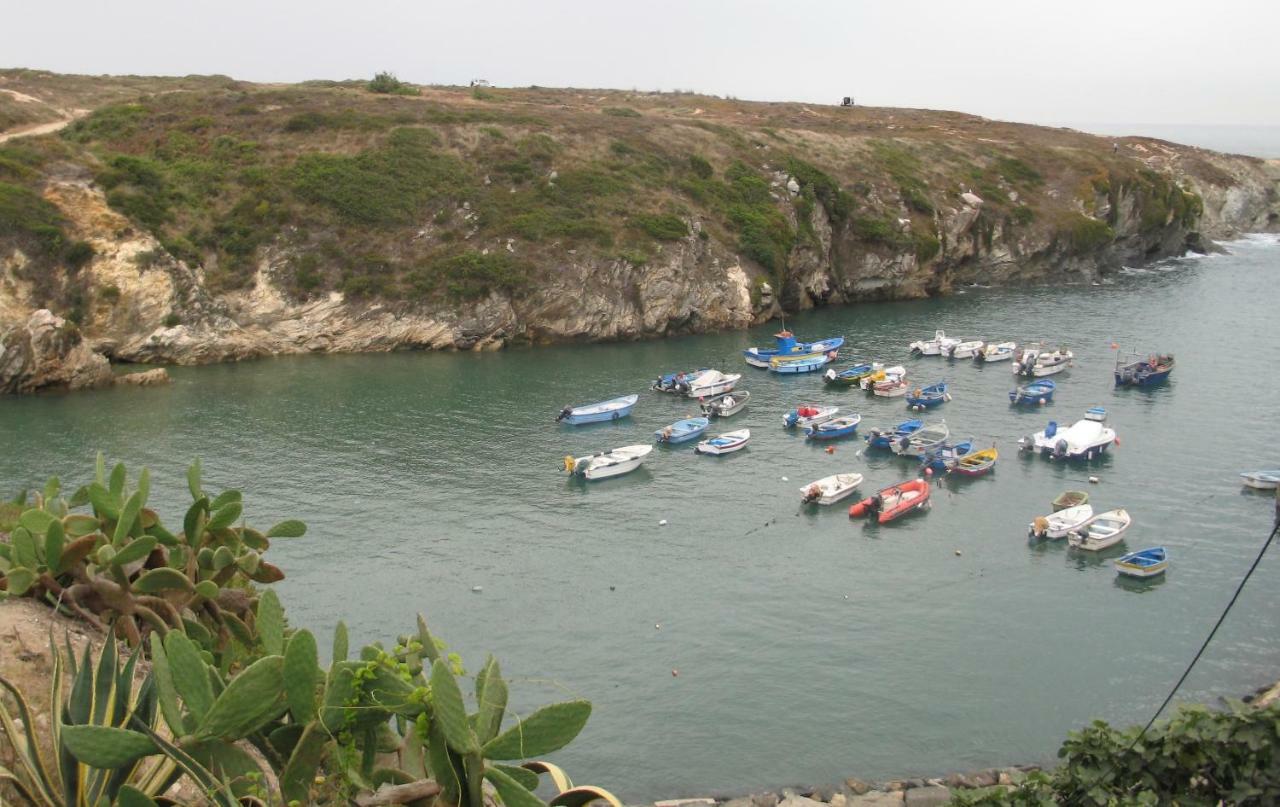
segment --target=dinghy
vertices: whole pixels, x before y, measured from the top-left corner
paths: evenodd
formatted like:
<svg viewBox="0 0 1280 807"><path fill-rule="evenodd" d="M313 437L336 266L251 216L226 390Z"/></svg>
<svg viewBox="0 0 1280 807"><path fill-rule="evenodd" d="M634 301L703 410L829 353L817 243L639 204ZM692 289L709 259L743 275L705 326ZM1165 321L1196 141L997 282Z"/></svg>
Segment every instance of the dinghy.
<svg viewBox="0 0 1280 807"><path fill-rule="evenodd" d="M1127 362L1118 353L1114 372L1115 386L1153 386L1166 380L1174 368L1175 361L1172 354L1153 355L1139 359L1137 353L1129 354Z"/></svg>
<svg viewBox="0 0 1280 807"><path fill-rule="evenodd" d="M704 454L719 455L735 452L745 447L750 439L750 429L742 429L721 434L700 442L696 447L696 452Z"/></svg>
<svg viewBox="0 0 1280 807"><path fill-rule="evenodd" d="M1125 509L1115 509L1095 516L1071 531L1068 536L1069 545L1073 548L1090 551L1099 551L1116 545L1123 539L1123 535L1132 523L1132 519Z"/></svg>
<svg viewBox="0 0 1280 807"><path fill-rule="evenodd" d="M695 417L678 421L656 431L654 435L657 442L672 444L683 443L701 436L709 426L709 420L705 417Z"/></svg>
<svg viewBox="0 0 1280 807"><path fill-rule="evenodd" d="M1015 405L1043 405L1052 400L1057 384L1052 380L1047 378L1038 380L1017 388L1009 393L1011 403Z"/></svg>
<svg viewBox="0 0 1280 807"><path fill-rule="evenodd" d="M800 489L802 496L802 502L823 505L833 504L845 498L856 490L864 478L862 474L854 473L828 475Z"/></svg>
<svg viewBox="0 0 1280 807"><path fill-rule="evenodd" d="M907 513L926 508L929 504L930 486L924 479L914 479L883 489L873 496L865 499L851 506L849 514L852 519L866 515L876 517L879 524L886 524Z"/></svg>
<svg viewBox="0 0 1280 807"><path fill-rule="evenodd" d="M919 458L924 467L930 469L935 473L940 473L962 458L969 455L973 448L973 440L968 440L956 444L944 443L930 449Z"/></svg>
<svg viewBox="0 0 1280 807"><path fill-rule="evenodd" d="M985 344L982 348L973 355L976 362L995 362L1013 359L1017 347L1015 342L1002 342L994 344Z"/></svg>
<svg viewBox="0 0 1280 807"><path fill-rule="evenodd" d="M839 386L855 386L864 378L883 368L883 364L875 363L857 365L838 372L834 369L828 369L824 374L824 378L828 384Z"/></svg>
<svg viewBox="0 0 1280 807"><path fill-rule="evenodd" d="M860 413L847 416L837 417L811 426L806 429L806 435L811 439L837 439L854 435L861 420Z"/></svg>
<svg viewBox="0 0 1280 807"><path fill-rule="evenodd" d="M905 378L906 374L906 370L902 365L885 368L880 368L859 380L858 385L865 390L872 390L875 383L888 380Z"/></svg>
<svg viewBox="0 0 1280 807"><path fill-rule="evenodd" d="M947 337L944 330L938 328L935 332L934 338L929 340L917 340L909 345L911 352L918 355L925 356L941 355L944 349L959 344L962 340L957 338Z"/></svg>
<svg viewBox="0 0 1280 807"><path fill-rule="evenodd" d="M1076 506L1057 511L1047 516L1037 517L1029 526L1029 537L1059 539L1081 526L1093 517L1093 508L1088 504L1081 504Z"/></svg>
<svg viewBox="0 0 1280 807"><path fill-rule="evenodd" d="M1275 469L1271 470L1263 470L1241 473L1240 476L1246 486L1256 489L1266 490L1275 489L1280 486L1280 469Z"/></svg>
<svg viewBox="0 0 1280 807"><path fill-rule="evenodd" d="M865 438L869 447L888 449L895 440L911 435L924 426L923 420L913 419L905 421L889 428L875 428L869 431Z"/></svg>
<svg viewBox="0 0 1280 807"><path fill-rule="evenodd" d="M875 396L888 398L905 396L908 392L910 386L907 380L903 377L891 377L885 380L877 382L872 385L872 392Z"/></svg>
<svg viewBox="0 0 1280 807"><path fill-rule="evenodd" d="M1052 351L1045 349L1042 343L1033 343L1022 350L1015 356L1012 368L1013 374L1032 377L1042 377L1058 373L1068 368L1074 357L1071 351L1061 348Z"/></svg>
<svg viewBox="0 0 1280 807"><path fill-rule="evenodd" d="M597 403L574 407L568 406L564 407L557 417L555 421L575 425L614 420L630 415L633 408L638 400L638 395L634 394Z"/></svg>
<svg viewBox="0 0 1280 807"><path fill-rule="evenodd" d="M823 354L840 349L844 342L844 337L837 337L810 343L798 343L793 334L785 329L775 334L775 348L748 348L742 352L748 364L768 370L772 358L817 353Z"/></svg>
<svg viewBox="0 0 1280 807"><path fill-rule="evenodd" d="M890 448L897 454L906 456L919 457L923 456L931 449L944 443L950 435L949 428L944 420L936 423L926 425L912 434L902 437L891 443Z"/></svg>
<svg viewBox="0 0 1280 807"><path fill-rule="evenodd" d="M943 348L942 351L942 356L952 359L960 359L971 358L977 354L984 344L983 340L971 340L956 343Z"/></svg>
<svg viewBox="0 0 1280 807"><path fill-rule="evenodd" d="M699 374L694 378L685 382L682 390L685 395L692 398L708 398L716 396L732 391L741 376L740 374L725 374L717 370L711 369Z"/></svg>
<svg viewBox="0 0 1280 807"><path fill-rule="evenodd" d="M950 472L966 476L981 476L991 471L998 458L998 450L994 447L970 453L953 461L949 468Z"/></svg>
<svg viewBox="0 0 1280 807"><path fill-rule="evenodd" d="M1075 491L1069 490L1064 492L1054 499L1051 504L1054 512L1084 504L1089 501L1089 494L1084 491Z"/></svg>
<svg viewBox="0 0 1280 807"><path fill-rule="evenodd" d="M826 365L835 360L837 354L834 350L827 353L814 353L791 357L776 357L770 360L769 371L781 374L794 374L816 372Z"/></svg>
<svg viewBox="0 0 1280 807"><path fill-rule="evenodd" d="M617 476L633 471L638 468L653 449L651 445L633 445L578 458L566 456L564 460L565 470L572 475L579 476L587 480L595 480Z"/></svg>
<svg viewBox="0 0 1280 807"><path fill-rule="evenodd" d="M747 405L750 399L750 392L746 390L737 390L709 399L701 404L701 409L705 415L717 417L728 417L738 413Z"/></svg>
<svg viewBox="0 0 1280 807"><path fill-rule="evenodd" d="M951 400L948 390L948 386L945 382L941 381L923 388L918 388L906 394L908 407L916 411L922 411L927 408L932 408L938 406L947 401Z"/></svg>
<svg viewBox="0 0 1280 807"><path fill-rule="evenodd" d="M1155 547L1126 554L1113 562L1118 573L1131 577L1144 578L1156 576L1163 573L1168 569L1169 555L1165 547Z"/></svg>
<svg viewBox="0 0 1280 807"><path fill-rule="evenodd" d="M804 404L786 413L783 418L784 427L805 427L815 425L834 418L839 413L839 408L835 406L824 406L813 404Z"/></svg>
<svg viewBox="0 0 1280 807"><path fill-rule="evenodd" d="M1115 431L1106 425L1106 409L1095 407L1086 411L1085 417L1065 430L1059 429L1056 422L1051 421L1044 431L1020 439L1019 444L1025 450L1033 450L1056 459L1082 459L1091 460L1103 454L1117 439Z"/></svg>
<svg viewBox="0 0 1280 807"><path fill-rule="evenodd" d="M679 394L686 383L701 374L707 372L706 368L697 370L676 372L660 376L650 385L653 391L675 394Z"/></svg>

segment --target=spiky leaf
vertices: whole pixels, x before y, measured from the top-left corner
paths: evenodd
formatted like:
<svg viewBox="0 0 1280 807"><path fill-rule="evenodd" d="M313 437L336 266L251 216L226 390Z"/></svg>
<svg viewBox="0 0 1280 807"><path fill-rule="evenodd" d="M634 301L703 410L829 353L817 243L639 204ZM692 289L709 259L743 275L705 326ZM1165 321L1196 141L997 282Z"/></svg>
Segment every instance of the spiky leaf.
<svg viewBox="0 0 1280 807"><path fill-rule="evenodd" d="M622 803L618 798L608 791L594 786L579 786L560 793L549 802L549 807L584 807L588 804L597 801L602 801L613 807L623 807Z"/></svg>
<svg viewBox="0 0 1280 807"><path fill-rule="evenodd" d="M293 538L303 536L306 532L306 526L301 520L287 520L279 523L270 528L266 534L267 538Z"/></svg>
<svg viewBox="0 0 1280 807"><path fill-rule="evenodd" d="M63 725L60 734L62 745L79 761L96 768L115 769L128 765L143 757L159 753L159 749L147 735L135 731L108 726L87 724L83 725Z"/></svg>
<svg viewBox="0 0 1280 807"><path fill-rule="evenodd" d="M591 713L591 703L584 700L574 700L543 707L484 745L482 752L487 759L511 760L543 755L562 748L574 739L583 728Z"/></svg>
<svg viewBox="0 0 1280 807"><path fill-rule="evenodd" d="M113 546L118 547L122 545L125 539L133 529L142 506L142 499L140 491L135 491L127 500L118 519L112 539Z"/></svg>
<svg viewBox="0 0 1280 807"><path fill-rule="evenodd" d="M303 629L293 634L289 639L284 654L283 679L286 698L295 721L305 723L314 719L316 711L316 689L319 669L317 643L310 631Z"/></svg>
<svg viewBox="0 0 1280 807"><path fill-rule="evenodd" d="M536 796L519 781L507 773L491 766L485 770L484 775L494 786L506 807L546 807L545 803Z"/></svg>
<svg viewBox="0 0 1280 807"><path fill-rule="evenodd" d="M116 798L115 807L158 807L156 802L149 796L142 791L130 785L123 785Z"/></svg>
<svg viewBox="0 0 1280 807"><path fill-rule="evenodd" d="M478 748L478 743L468 720L461 691L447 662L438 658L432 665L430 681L435 722L439 723L450 748L461 754L474 753Z"/></svg>
<svg viewBox="0 0 1280 807"><path fill-rule="evenodd" d="M310 788L328 745L329 735L318 723L312 722L307 724L279 778L282 795L286 804L293 802L304 804L311 803Z"/></svg>
<svg viewBox="0 0 1280 807"><path fill-rule="evenodd" d="M214 695L205 664L198 648L192 640L178 631L169 631L164 640L164 645L175 688L197 723L205 718L214 703Z"/></svg>
<svg viewBox="0 0 1280 807"><path fill-rule="evenodd" d="M349 654L348 643L348 631L344 622L340 620L335 627L332 651L332 658L336 661L346 660Z"/></svg>
<svg viewBox="0 0 1280 807"><path fill-rule="evenodd" d="M283 696L283 656L271 655L258 660L232 679L225 690L221 693L198 727L196 735L206 737L215 737L230 741L239 739L259 729L280 713Z"/></svg>
<svg viewBox="0 0 1280 807"><path fill-rule="evenodd" d="M193 591L194 587L186 575L175 569L166 567L147 570L131 585L135 592L151 594L166 590Z"/></svg>
<svg viewBox="0 0 1280 807"><path fill-rule="evenodd" d="M256 628L265 650L268 654L277 655L284 655L284 611L274 590L268 589L262 593L258 601L256 619Z"/></svg>

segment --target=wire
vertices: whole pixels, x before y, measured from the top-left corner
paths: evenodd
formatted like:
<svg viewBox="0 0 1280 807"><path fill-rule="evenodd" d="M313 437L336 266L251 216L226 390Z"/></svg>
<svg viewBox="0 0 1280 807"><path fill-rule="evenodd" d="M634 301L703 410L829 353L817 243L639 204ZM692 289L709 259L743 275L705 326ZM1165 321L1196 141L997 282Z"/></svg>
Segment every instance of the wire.
<svg viewBox="0 0 1280 807"><path fill-rule="evenodd" d="M1270 534L1213 627L1195 655L1157 710L1125 751L1126 756L1141 741L1163 711L1172 700L1178 690L1188 677L1234 606L1247 583L1280 530L1280 518L1278 518ZM1065 804L1072 804L1078 795L1105 781L1114 772L1115 756L1105 771L1087 787L1078 786L1066 800Z"/></svg>

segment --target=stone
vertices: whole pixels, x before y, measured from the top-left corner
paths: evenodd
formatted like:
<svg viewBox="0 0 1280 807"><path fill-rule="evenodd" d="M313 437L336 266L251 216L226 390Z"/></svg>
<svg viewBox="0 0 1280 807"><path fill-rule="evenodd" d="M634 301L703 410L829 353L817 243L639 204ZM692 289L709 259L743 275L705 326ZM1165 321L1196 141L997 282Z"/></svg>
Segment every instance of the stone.
<svg viewBox="0 0 1280 807"><path fill-rule="evenodd" d="M945 782L948 787L960 789L973 789L975 786L969 777L965 773L953 773L946 777Z"/></svg>
<svg viewBox="0 0 1280 807"><path fill-rule="evenodd" d="M847 807L848 803L848 797L843 793L834 793L828 800L830 807Z"/></svg>
<svg viewBox="0 0 1280 807"><path fill-rule="evenodd" d="M685 799L677 799L663 800L654 802L653 807L715 807L716 801L711 798L689 798Z"/></svg>
<svg viewBox="0 0 1280 807"><path fill-rule="evenodd" d="M800 186L795 178L789 178L786 184L787 191L793 196L800 194Z"/></svg>
<svg viewBox="0 0 1280 807"><path fill-rule="evenodd" d="M0 393L29 393L47 389L73 390L105 386L113 383L110 366L104 357L94 352L84 340L77 326L45 309L38 309L31 313L25 323L11 327L0 333Z"/></svg>
<svg viewBox="0 0 1280 807"><path fill-rule="evenodd" d="M778 807L823 807L823 802L805 796L797 795L789 795L781 801Z"/></svg>
<svg viewBox="0 0 1280 807"><path fill-rule="evenodd" d="M164 367L149 370L124 374L115 377L115 384L120 385L147 386L156 386L171 383L171 378Z"/></svg>
<svg viewBox="0 0 1280 807"><path fill-rule="evenodd" d="M889 792L872 790L862 795L851 797L848 803L848 807L892 807L903 804L904 798L902 792L896 791Z"/></svg>
<svg viewBox="0 0 1280 807"><path fill-rule="evenodd" d="M966 192L961 194L961 198L968 206L976 208L982 206L985 202L978 196L971 192Z"/></svg>
<svg viewBox="0 0 1280 807"><path fill-rule="evenodd" d="M737 797L721 803L720 807L755 807L753 800L749 797Z"/></svg>
<svg viewBox="0 0 1280 807"><path fill-rule="evenodd" d="M868 783L855 777L848 777L844 780L844 784L848 791L855 795L862 795L870 791L873 787Z"/></svg>
<svg viewBox="0 0 1280 807"><path fill-rule="evenodd" d="M937 807L948 804L951 799L951 794L948 788L940 786L929 786L913 788L906 791L904 802L909 807Z"/></svg>
<svg viewBox="0 0 1280 807"><path fill-rule="evenodd" d="M998 775L996 771L990 770L984 770L973 773L970 778L975 787L982 788L994 786L998 783Z"/></svg>
<svg viewBox="0 0 1280 807"><path fill-rule="evenodd" d="M754 794L750 797L754 807L777 807L779 800L777 793L766 792L767 793Z"/></svg>

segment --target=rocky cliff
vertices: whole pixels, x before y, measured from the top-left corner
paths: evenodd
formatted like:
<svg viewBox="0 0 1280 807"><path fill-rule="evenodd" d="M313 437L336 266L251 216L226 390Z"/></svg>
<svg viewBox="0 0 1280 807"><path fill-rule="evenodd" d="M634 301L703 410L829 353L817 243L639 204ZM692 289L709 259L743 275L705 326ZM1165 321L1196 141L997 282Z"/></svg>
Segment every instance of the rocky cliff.
<svg viewBox="0 0 1280 807"><path fill-rule="evenodd" d="M1090 281L1121 266L1212 247L1213 240L1278 227L1280 168L1262 161L1138 138L1105 140L1074 132L993 122L954 113L749 104L705 97L535 90L477 94L427 87L419 97L373 98L358 84L283 90L229 82L146 95L124 105L114 84L104 105L61 133L0 146L0 366L4 392L102 383L103 355L117 361L191 364L283 353L496 348L515 343L633 339L750 326L788 309L946 294L957 284ZM65 104L69 77L0 75L28 96ZM61 328L43 308L80 323L83 343L52 346ZM74 84L76 104L92 107L93 79Z"/></svg>

